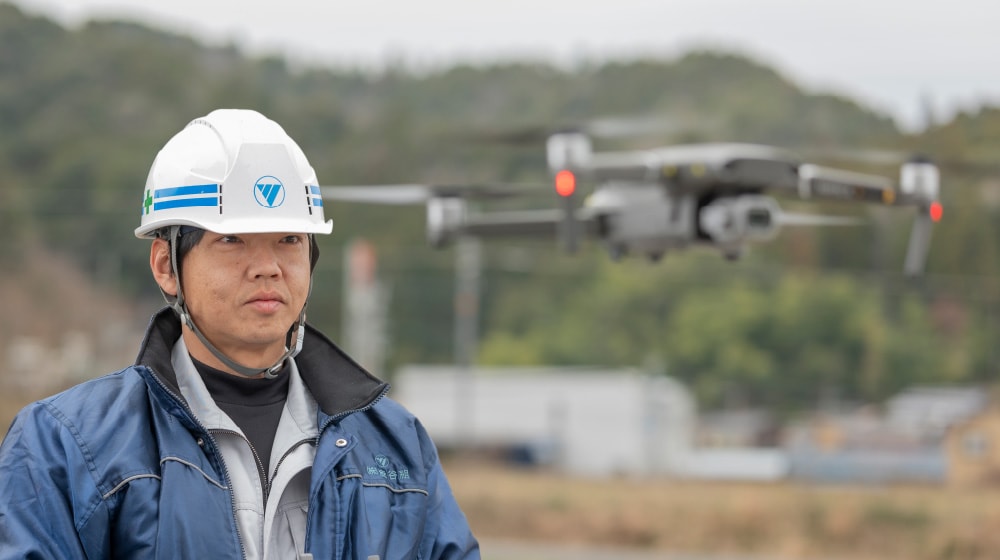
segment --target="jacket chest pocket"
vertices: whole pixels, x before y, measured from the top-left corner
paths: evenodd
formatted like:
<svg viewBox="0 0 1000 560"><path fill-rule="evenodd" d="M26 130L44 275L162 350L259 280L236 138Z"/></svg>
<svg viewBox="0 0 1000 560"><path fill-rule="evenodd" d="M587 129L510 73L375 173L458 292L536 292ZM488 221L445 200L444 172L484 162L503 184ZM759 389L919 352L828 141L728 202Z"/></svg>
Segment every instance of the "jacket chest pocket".
<svg viewBox="0 0 1000 560"><path fill-rule="evenodd" d="M350 475L339 479L341 495L345 498L344 503L347 515L345 558L366 558L377 556L382 559L418 559L419 547L424 531L429 501L428 492L424 489L395 484L390 480Z"/></svg>

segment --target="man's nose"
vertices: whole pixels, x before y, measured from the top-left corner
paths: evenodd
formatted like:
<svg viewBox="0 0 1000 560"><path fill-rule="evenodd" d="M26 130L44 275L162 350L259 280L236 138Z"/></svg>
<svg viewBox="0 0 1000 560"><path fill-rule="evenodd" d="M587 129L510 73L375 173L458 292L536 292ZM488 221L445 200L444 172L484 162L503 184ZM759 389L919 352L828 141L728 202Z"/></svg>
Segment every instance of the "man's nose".
<svg viewBox="0 0 1000 560"><path fill-rule="evenodd" d="M280 275L281 271L280 263L275 249L266 244L256 244L251 247L249 258L249 273L253 278L272 277L276 277Z"/></svg>

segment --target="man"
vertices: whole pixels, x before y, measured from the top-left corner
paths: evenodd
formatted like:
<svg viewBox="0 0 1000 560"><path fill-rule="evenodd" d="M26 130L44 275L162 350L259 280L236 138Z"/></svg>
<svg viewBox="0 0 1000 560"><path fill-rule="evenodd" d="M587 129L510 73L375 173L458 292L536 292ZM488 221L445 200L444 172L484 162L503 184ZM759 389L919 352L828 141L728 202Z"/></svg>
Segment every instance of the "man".
<svg viewBox="0 0 1000 560"><path fill-rule="evenodd" d="M318 251L313 235L330 233L314 171L301 150L278 124L251 110L218 110L191 122L165 145L153 163L145 187L138 237L151 238L150 269L169 305L152 318L135 365L30 405L18 415L0 447L0 558L295 558L338 559L479 558L478 545L450 490L433 445L417 420L385 395L389 387L368 373L304 320Z"/></svg>

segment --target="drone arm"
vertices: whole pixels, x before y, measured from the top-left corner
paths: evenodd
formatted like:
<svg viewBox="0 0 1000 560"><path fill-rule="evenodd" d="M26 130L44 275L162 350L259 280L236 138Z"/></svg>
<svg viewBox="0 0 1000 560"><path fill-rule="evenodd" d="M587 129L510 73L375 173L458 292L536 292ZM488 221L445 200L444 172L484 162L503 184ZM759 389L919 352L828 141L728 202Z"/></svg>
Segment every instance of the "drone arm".
<svg viewBox="0 0 1000 560"><path fill-rule="evenodd" d="M433 199L428 203L427 226L429 239L434 246L442 247L460 235L464 235L484 238L497 237L530 237L551 238L557 234L564 221L563 212L557 209L545 210L494 212L483 214L467 214L461 200L455 199ZM578 209L575 214L580 233L593 235L597 233L597 221L594 214L585 209Z"/></svg>
<svg viewBox="0 0 1000 560"><path fill-rule="evenodd" d="M885 204L894 204L897 194L890 179L885 177L835 169L809 164L804 164L799 167L798 195L804 199L843 200Z"/></svg>
<svg viewBox="0 0 1000 560"><path fill-rule="evenodd" d="M909 276L917 276L923 273L929 250L934 221L940 218L940 205L937 200L939 189L939 180L937 168L928 162L911 162L904 165L901 171L901 179L898 188L887 178L808 165L800 166L799 194L803 198L815 197L824 199L849 200L899 206L917 206L917 214L909 240L904 266L904 273Z"/></svg>
<svg viewBox="0 0 1000 560"><path fill-rule="evenodd" d="M425 202L432 192L429 186L420 184L395 184L391 185L345 186L325 186L321 187L322 196L327 199L347 202L396 205L402 205L419 204Z"/></svg>
<svg viewBox="0 0 1000 560"><path fill-rule="evenodd" d="M517 211L497 212L468 216L458 229L464 234L483 237L534 236L549 237L557 234L564 219L563 212L559 210L535 210L533 211ZM580 233L592 234L596 232L596 223L590 213L578 209L575 213L576 222L580 229Z"/></svg>

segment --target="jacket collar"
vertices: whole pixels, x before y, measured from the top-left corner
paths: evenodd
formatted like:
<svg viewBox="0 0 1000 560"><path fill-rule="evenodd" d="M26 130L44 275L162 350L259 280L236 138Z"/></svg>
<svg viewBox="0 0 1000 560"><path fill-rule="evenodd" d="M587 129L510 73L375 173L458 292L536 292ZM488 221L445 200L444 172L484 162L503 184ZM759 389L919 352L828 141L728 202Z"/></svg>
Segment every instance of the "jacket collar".
<svg viewBox="0 0 1000 560"><path fill-rule="evenodd" d="M323 413L330 416L365 408L377 401L389 388L388 384L380 380L360 366L321 332L307 323L302 351L295 359L302 381L313 396ZM147 367L177 395L181 394L174 369L171 364L171 352L182 331L179 319L170 307L164 307L152 317L134 365Z"/></svg>

